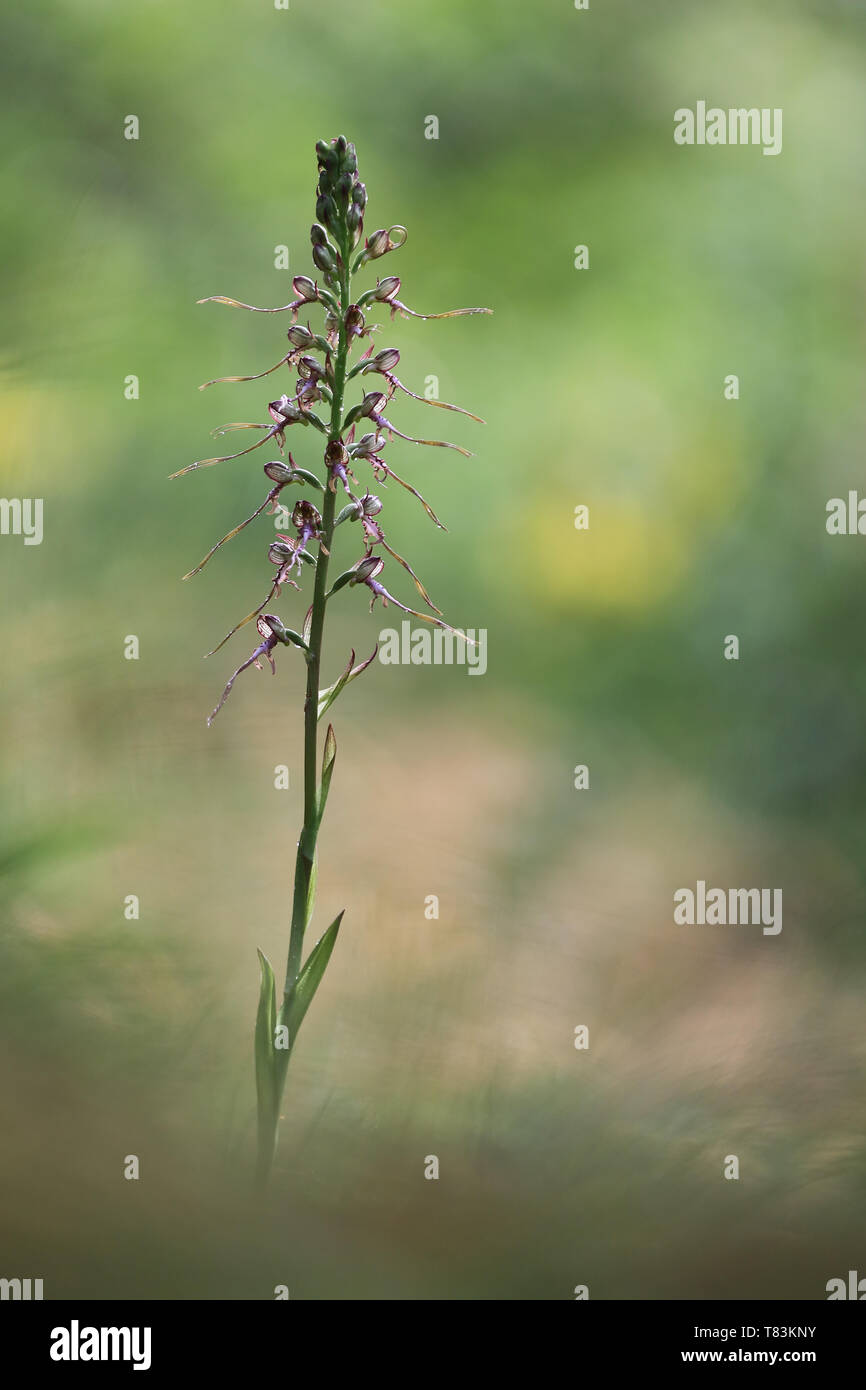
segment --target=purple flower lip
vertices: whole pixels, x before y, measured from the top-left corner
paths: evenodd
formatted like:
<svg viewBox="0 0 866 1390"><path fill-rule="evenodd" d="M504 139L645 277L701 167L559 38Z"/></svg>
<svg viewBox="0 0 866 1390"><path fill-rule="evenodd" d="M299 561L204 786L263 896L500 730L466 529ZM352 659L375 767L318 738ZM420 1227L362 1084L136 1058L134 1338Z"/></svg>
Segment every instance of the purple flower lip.
<svg viewBox="0 0 866 1390"><path fill-rule="evenodd" d="M238 667L229 679L218 703L208 718L207 725L210 727L228 698L238 676L252 665L259 670L263 669L261 663L263 656L269 663L273 675L277 672L272 652L279 639L266 616L262 615L257 620L256 624L259 634L263 639L262 643L255 649L249 658Z"/></svg>

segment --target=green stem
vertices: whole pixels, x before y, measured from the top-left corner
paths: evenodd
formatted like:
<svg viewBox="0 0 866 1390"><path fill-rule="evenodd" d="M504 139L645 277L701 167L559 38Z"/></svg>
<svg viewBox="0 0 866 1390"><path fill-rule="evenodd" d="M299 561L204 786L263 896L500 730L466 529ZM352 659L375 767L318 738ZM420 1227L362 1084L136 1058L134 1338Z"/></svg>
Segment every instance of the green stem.
<svg viewBox="0 0 866 1390"><path fill-rule="evenodd" d="M284 1024L302 965L304 939L309 917L311 883L313 879L320 815L317 769L318 753L318 703L325 618L329 560L335 526L336 491L326 485L322 513L322 533L317 559L307 657L307 682L304 709L304 819L297 852L290 937L283 1001L277 1018ZM328 442L341 438L348 355L345 315L350 304L349 237L344 226L341 237L340 304L338 308L339 334L334 363L334 374ZM262 1187L267 1181L276 1145L280 1104L294 1038L290 1038L288 1048L278 1051L274 1082L276 1095L273 1116L273 1133L259 1134L258 1181Z"/></svg>
<svg viewBox="0 0 866 1390"><path fill-rule="evenodd" d="M307 903L315 856L319 824L317 761L318 700L326 604L328 567L335 522L336 491L326 486L322 515L323 538L318 551L309 640L306 695L304 709L304 822L299 842L292 924L285 987L286 996L293 990L301 965L303 939L307 924ZM340 277L341 302L339 320L339 337L334 366L334 383L328 442L338 440L341 435L348 349L344 320L350 301L349 292L350 280L345 236L343 242L343 264Z"/></svg>

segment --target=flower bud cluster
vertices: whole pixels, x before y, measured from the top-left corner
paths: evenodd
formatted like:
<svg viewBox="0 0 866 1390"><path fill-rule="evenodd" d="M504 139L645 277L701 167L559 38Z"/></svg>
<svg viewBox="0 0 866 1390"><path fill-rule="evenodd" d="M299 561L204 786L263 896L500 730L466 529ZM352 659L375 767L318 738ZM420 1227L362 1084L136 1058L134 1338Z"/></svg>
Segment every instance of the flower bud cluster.
<svg viewBox="0 0 866 1390"><path fill-rule="evenodd" d="M314 263L327 275L333 276L338 269L337 254L333 246L328 243L327 233L331 233L342 244L344 226L349 231L350 247L355 247L360 239L367 200L366 188L359 178L355 147L341 135L333 141L320 140L316 146L319 170L316 206L317 225L312 229L313 253ZM317 239L324 231L324 240Z"/></svg>

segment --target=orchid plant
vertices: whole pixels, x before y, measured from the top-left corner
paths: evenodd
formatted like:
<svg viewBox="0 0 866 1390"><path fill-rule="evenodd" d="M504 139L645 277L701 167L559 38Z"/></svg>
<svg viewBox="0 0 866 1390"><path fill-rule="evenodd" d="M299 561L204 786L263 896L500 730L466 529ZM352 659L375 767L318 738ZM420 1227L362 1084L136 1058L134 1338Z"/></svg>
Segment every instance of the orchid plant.
<svg viewBox="0 0 866 1390"><path fill-rule="evenodd" d="M379 600L469 641L465 634L447 624L409 563L392 547L381 522L383 500L356 476L367 466L378 485L393 481L416 497L434 524L446 529L419 491L395 472L382 455L394 435L413 444L470 452L451 443L402 434L387 415L397 392L437 408L481 418L452 404L415 395L395 374L401 356L395 347L375 351L368 313L379 311L428 319L492 312L478 307L430 315L416 314L399 299L401 281L388 275L354 298L352 279L370 263L399 248L407 237L402 225L376 231L361 244L367 201L353 146L343 137L317 143L318 179L315 222L311 229L312 259L321 279L293 278L294 299L287 305L264 309L219 295L205 300L260 313L289 313L288 350L275 365L255 375L219 378L201 386L257 380L285 368L296 375L295 391L268 403L269 423L232 423L213 431L258 430L263 437L237 454L195 461L171 477L244 456L273 439L284 456L286 431L295 426L323 436L322 476L296 464L292 453L263 465L270 489L259 507L218 541L185 579L199 573L219 548L264 513L275 514L284 489L295 486L314 493L316 502L301 496L291 510L291 531L273 540L266 553L274 572L264 600L235 626L208 655L212 655L242 628L254 621L260 642L230 677L207 723L211 725L243 672L266 661L275 673L274 654L279 646L294 647L307 664L304 707L304 816L298 843L286 975L279 1008L274 970L259 950L261 981L255 1033L255 1056L258 1115L258 1182L267 1184L276 1147L281 1103L289 1060L301 1024L330 960L344 913L339 914L304 958L304 939L313 914L317 868L317 842L334 771L337 747L333 726L328 723L318 777L318 723L349 683L370 666L378 651L357 663L354 650L338 679L323 688L320 677L327 604L342 588L363 586L371 593L370 608ZM309 575L313 595L299 632L268 610L286 587L298 590ZM427 612L407 606L384 586L384 553L409 575ZM359 532L354 563L328 585L336 528L346 525L350 535ZM297 319L315 308L325 313L320 333ZM347 408L346 398L351 382L361 388L363 399ZM354 367L349 362L356 347L362 349Z"/></svg>

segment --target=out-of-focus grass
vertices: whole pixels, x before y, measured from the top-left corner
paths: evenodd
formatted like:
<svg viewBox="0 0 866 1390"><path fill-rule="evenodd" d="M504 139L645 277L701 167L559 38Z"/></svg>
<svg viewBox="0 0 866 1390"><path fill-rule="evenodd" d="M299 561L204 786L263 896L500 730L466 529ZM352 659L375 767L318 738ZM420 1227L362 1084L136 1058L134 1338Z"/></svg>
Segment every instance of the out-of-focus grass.
<svg viewBox="0 0 866 1390"><path fill-rule="evenodd" d="M562 728L545 726L535 747L510 736L530 711L499 705L481 723L448 706L426 721L426 739L389 705L394 672L379 668L342 723L340 792L323 846L320 921L348 902L346 933L296 1056L274 1189L265 1215L255 1215L247 1192L253 1119L250 1016L255 1000L254 945L281 957L290 855L274 848L275 821L292 820L294 795L267 790L268 732L259 724L230 730L223 754L238 760L235 796L221 802L222 770L195 751L200 714L179 687L167 702L187 742L190 779L153 820L82 861L55 860L49 841L25 888L11 884L2 968L6 1103L27 1119L13 1128L5 1153L9 1258L44 1271L54 1292L119 1295L265 1297L286 1281L296 1297L567 1297L575 1282L589 1282L594 1296L821 1296L820 1272L842 1266L850 1253L847 1213L863 1188L862 1145L849 1099L864 1081L856 989L823 969L808 940L811 884L842 874L834 847L773 842L756 827L721 820L697 787L676 781L636 744L631 748L633 800L626 814L614 796L562 827L572 793L546 794L565 753ZM697 856L718 882L770 865L802 908L774 941L746 928L670 930L670 894ZM134 888L142 898L141 921L122 921L122 897ZM741 1183L722 1180L726 1154L740 1155ZM125 1154L140 1156L141 1182L123 1181ZM590 1026L590 1052L571 1046L576 1023ZM426 1154L440 1157L439 1184L423 1180ZM440 894L440 920L424 919L424 898ZM387 744L370 733L378 710L389 726ZM590 728L601 752L610 748L610 730ZM852 910L849 884L830 911ZM668 800L660 809L654 791L663 770Z"/></svg>

